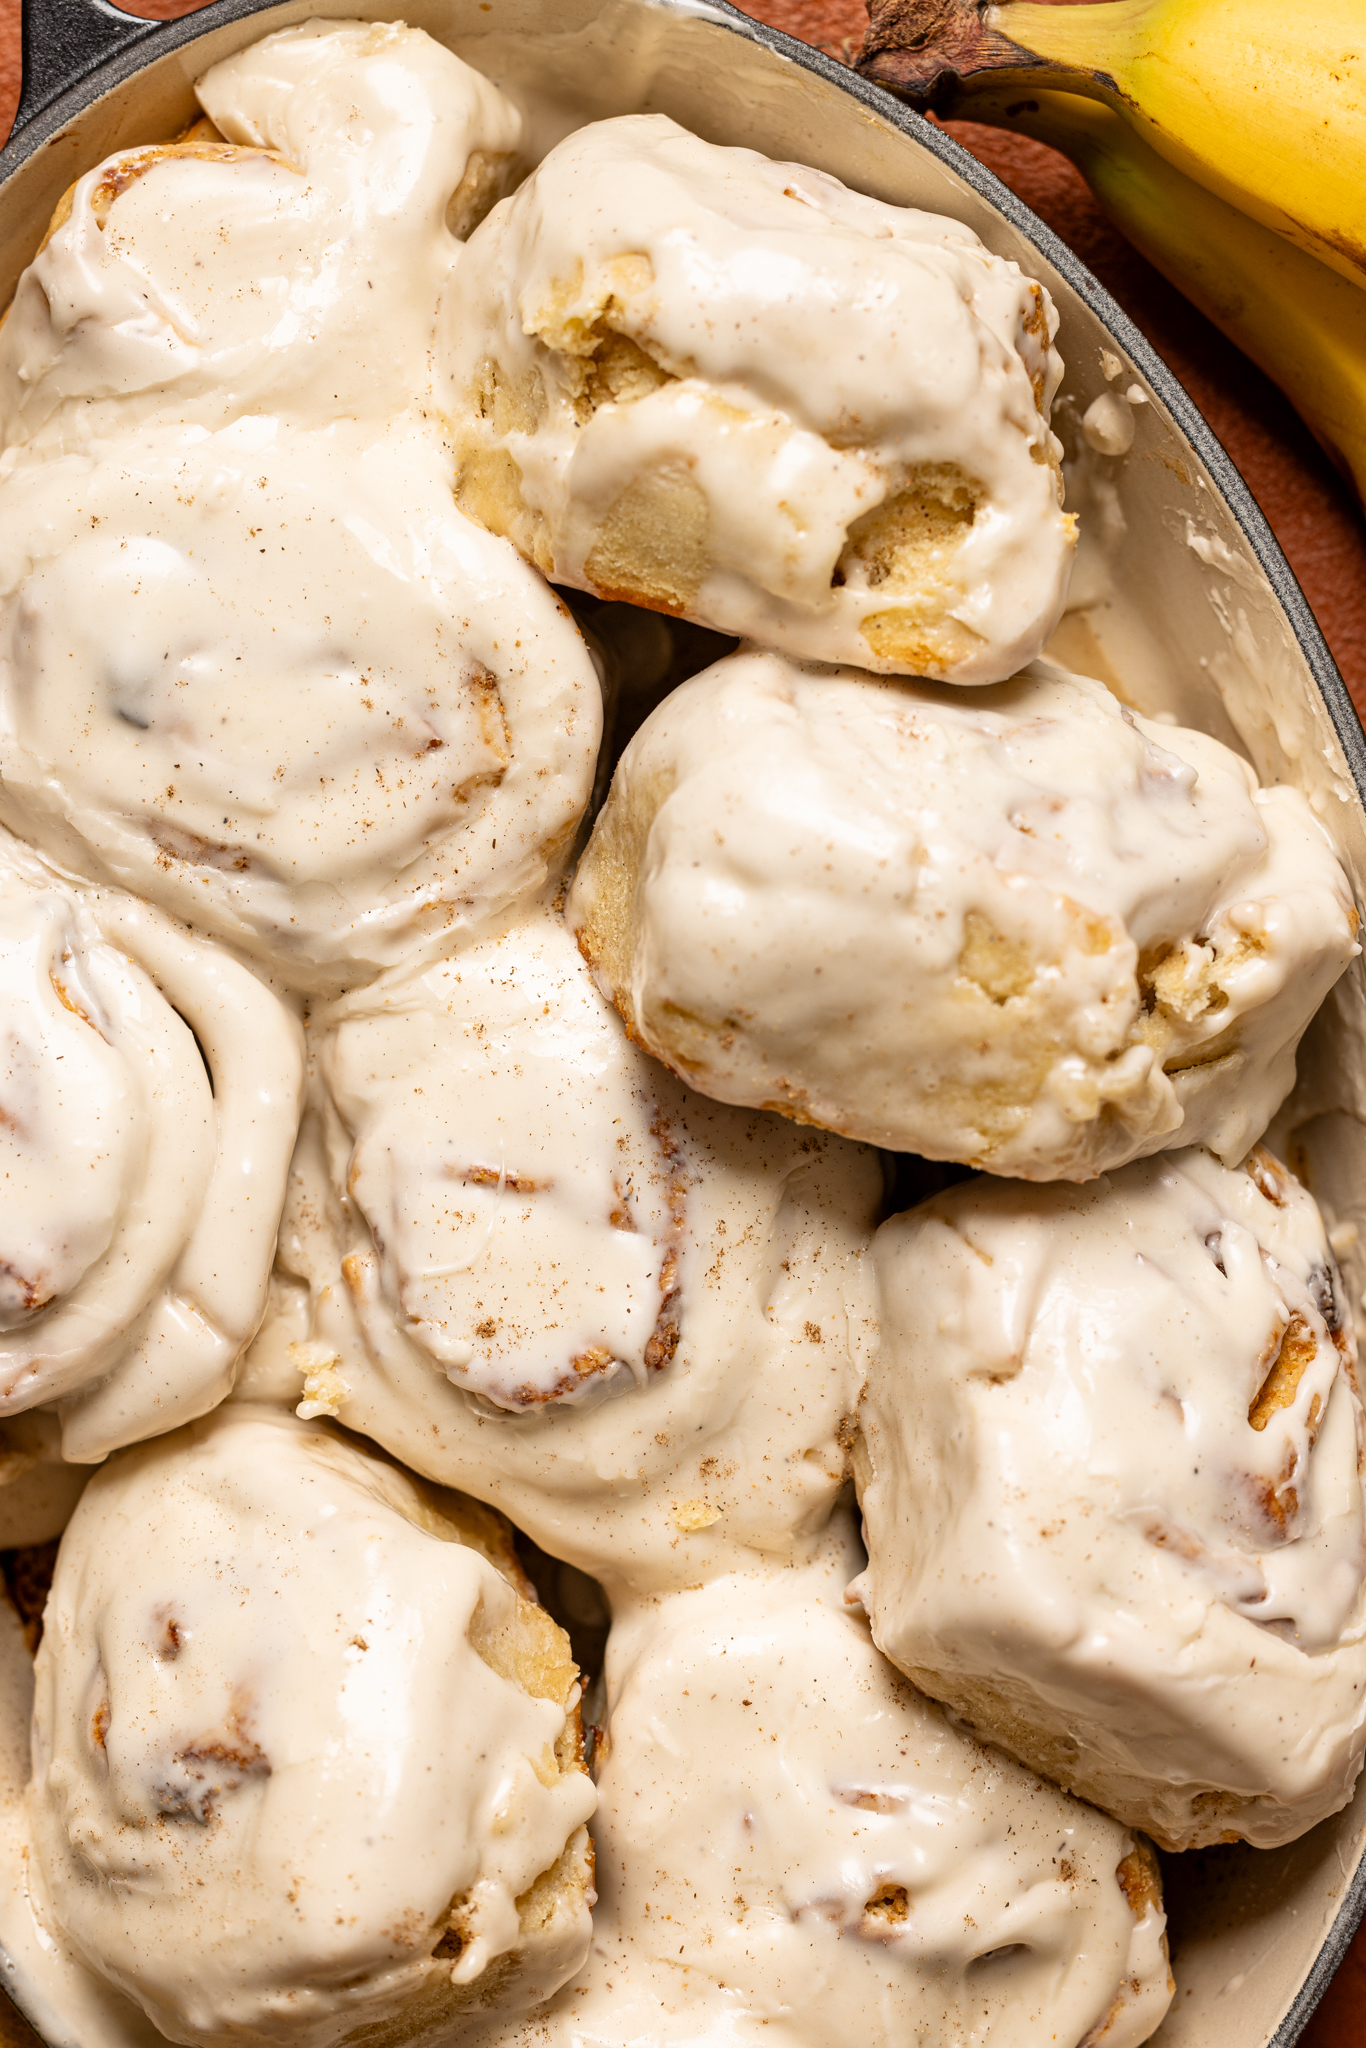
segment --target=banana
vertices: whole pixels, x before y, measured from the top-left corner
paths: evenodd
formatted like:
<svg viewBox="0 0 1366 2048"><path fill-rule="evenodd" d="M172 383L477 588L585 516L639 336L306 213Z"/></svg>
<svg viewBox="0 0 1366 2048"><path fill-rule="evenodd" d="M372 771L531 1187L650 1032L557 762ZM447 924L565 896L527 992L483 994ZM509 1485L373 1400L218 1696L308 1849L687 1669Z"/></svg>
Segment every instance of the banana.
<svg viewBox="0 0 1366 2048"><path fill-rule="evenodd" d="M1082 172L1110 219L1138 249L1284 390L1310 429L1366 500L1366 291L1179 172L1119 116L1095 100L1054 92L975 93L950 111L1027 134L1060 149Z"/></svg>
<svg viewBox="0 0 1366 2048"><path fill-rule="evenodd" d="M858 68L867 76L941 111L944 91L1039 89L1089 96L1116 110L1160 156L1200 185L1358 284L1366 284L1366 0L1092 0L1082 5L1040 5L1037 0L870 0L870 30Z"/></svg>

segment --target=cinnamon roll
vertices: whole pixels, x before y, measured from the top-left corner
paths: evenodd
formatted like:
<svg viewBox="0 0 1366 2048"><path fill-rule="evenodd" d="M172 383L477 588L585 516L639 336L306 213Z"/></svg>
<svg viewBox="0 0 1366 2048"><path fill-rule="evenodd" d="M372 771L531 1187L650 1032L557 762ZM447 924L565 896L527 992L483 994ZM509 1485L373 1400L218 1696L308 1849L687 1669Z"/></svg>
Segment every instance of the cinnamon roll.
<svg viewBox="0 0 1366 2048"><path fill-rule="evenodd" d="M151 433L117 439L96 459L73 455L16 470L0 483L0 818L78 872L128 888L240 948L295 988L332 991L422 952L541 888L558 872L590 793L601 726L601 693L590 653L564 607L510 547L468 522L451 503L448 451L432 425L409 413L376 426L345 419L308 433L257 417L192 441Z"/></svg>
<svg viewBox="0 0 1366 2048"><path fill-rule="evenodd" d="M1240 1837L1266 1848L1291 1840L1348 1801L1366 1749L1366 1540L1354 1337L1319 1214L1311 1196L1264 1150L1233 1170L1196 1148L1137 1163L1084 1189L971 1180L884 1224L874 1246L881 1329L854 1454L871 1561L859 1584L878 1644L906 1673L990 1740L1174 1850Z"/></svg>
<svg viewBox="0 0 1366 2048"><path fill-rule="evenodd" d="M211 68L195 85L205 118L186 139L120 151L82 176L61 201L42 248L21 278L0 334L0 444L50 456L155 422L175 429L219 427L245 415L283 416L313 427L343 415L382 420L421 402L446 408L434 328L466 232L499 191L521 140L522 116L492 84L423 32L399 24L312 21L277 32Z"/></svg>
<svg viewBox="0 0 1366 2048"><path fill-rule="evenodd" d="M251 2038L329 2045L381 2026L389 2040L439 2038L466 2014L516 2013L540 2002L582 1963L590 1933L593 1858L584 1825L596 1802L582 1759L577 1676L565 1635L530 1596L500 1517L420 1483L327 1426L233 1403L211 1419L117 1457L92 1481L62 1543L36 1669L33 1777L26 1796L32 1902L41 1920L175 2041L209 2045Z"/></svg>
<svg viewBox="0 0 1366 2048"><path fill-rule="evenodd" d="M545 1548L591 1572L647 1585L713 1570L740 1545L787 1552L823 1525L846 1471L842 1426L856 1398L868 1330L861 1259L884 1189L877 1156L845 1142L698 1098L629 1043L558 919L544 911L412 978L344 999L310 1027L322 1110L304 1129L281 1239L280 1267L308 1287L308 1306L290 1332L302 1395L435 1479L498 1502Z"/></svg>
<svg viewBox="0 0 1366 2048"><path fill-rule="evenodd" d="M719 1099L769 1109L887 1147L1032 1179L1085 1178L1167 1145L1200 1141L1234 1162L1258 1139L1293 1081L1295 1046L1316 1008L1354 954L1357 913L1333 846L1296 789L1259 787L1245 761L1203 733L1146 722L1094 683L1040 663L995 690L967 693L806 665L755 650L725 658L666 698L625 749L568 901L569 923L634 1037L692 1084Z"/></svg>
<svg viewBox="0 0 1366 2048"><path fill-rule="evenodd" d="M599 1742L598 1887L594 1948L584 1970L531 2025L497 2032L498 2044L681 2044L744 2038L752 2030L784 2048L820 2048L852 2036L880 2048L916 2041L981 2040L1022 2048L1044 2041L1132 2048L1157 2028L1171 1997L1159 1871L1150 1846L963 1732L888 1666L840 1595L856 1548L840 1518L811 1564L786 1571L756 1564L699 1588L632 1603L616 1613L607 1660L607 1720Z"/></svg>
<svg viewBox="0 0 1366 2048"><path fill-rule="evenodd" d="M7 835L0 842L0 1002L6 1048L0 1086L0 1147L7 1197L0 1212L0 1416L44 1406L60 1411L65 1458L86 1462L208 1410L230 1390L240 1353L261 1320L302 1088L302 1037L295 1016L245 968L169 920L115 891L81 891L47 869Z"/></svg>
<svg viewBox="0 0 1366 2048"><path fill-rule="evenodd" d="M453 383L460 504L558 580L754 639L793 655L973 684L995 682L1038 654L1061 614L1075 545L1048 414L1063 367L1052 342L1058 320L1045 290L956 221L871 199L812 169L705 142L660 114L593 122L567 137L470 238L447 302L444 332Z"/></svg>

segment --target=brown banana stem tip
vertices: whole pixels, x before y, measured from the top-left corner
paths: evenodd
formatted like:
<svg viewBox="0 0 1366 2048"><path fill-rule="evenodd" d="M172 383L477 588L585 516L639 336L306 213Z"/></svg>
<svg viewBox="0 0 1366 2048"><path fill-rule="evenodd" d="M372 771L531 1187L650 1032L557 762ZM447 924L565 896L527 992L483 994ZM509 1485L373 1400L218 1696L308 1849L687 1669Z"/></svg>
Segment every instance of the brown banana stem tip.
<svg viewBox="0 0 1366 2048"><path fill-rule="evenodd" d="M863 76L898 93L922 111L950 112L975 80L1003 83L1002 74L1016 74L1021 85L1045 83L1049 72L1059 67L1016 43L987 23L992 0L868 0L869 30L856 68Z"/></svg>

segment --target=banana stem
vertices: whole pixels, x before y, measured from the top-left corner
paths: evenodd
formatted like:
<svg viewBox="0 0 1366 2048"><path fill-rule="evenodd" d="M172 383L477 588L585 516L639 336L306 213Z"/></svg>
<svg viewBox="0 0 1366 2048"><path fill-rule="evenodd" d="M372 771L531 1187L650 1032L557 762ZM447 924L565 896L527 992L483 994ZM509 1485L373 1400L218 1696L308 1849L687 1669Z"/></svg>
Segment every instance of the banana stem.
<svg viewBox="0 0 1366 2048"><path fill-rule="evenodd" d="M1107 66L1113 59L1116 38L1138 23L1150 0L1099 0L1099 4L1060 7L1015 0L1001 7L988 0L869 0L869 29L857 67L863 75L898 92L920 109L941 112L964 95L1009 85L1068 90L1104 98L1117 97L1117 88Z"/></svg>

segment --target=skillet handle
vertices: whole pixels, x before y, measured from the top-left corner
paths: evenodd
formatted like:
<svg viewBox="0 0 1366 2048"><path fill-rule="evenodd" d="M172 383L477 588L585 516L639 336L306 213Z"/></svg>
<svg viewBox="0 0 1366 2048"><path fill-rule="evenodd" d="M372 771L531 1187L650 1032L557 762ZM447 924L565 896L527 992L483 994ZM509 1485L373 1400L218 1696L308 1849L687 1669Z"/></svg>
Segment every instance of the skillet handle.
<svg viewBox="0 0 1366 2048"><path fill-rule="evenodd" d="M28 123L109 57L154 33L162 24L132 16L105 0L23 0L21 33L22 75L20 99L10 139L14 139Z"/></svg>

